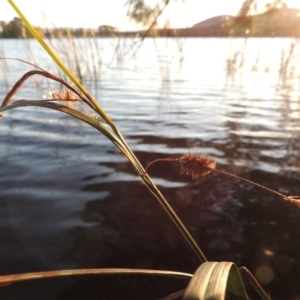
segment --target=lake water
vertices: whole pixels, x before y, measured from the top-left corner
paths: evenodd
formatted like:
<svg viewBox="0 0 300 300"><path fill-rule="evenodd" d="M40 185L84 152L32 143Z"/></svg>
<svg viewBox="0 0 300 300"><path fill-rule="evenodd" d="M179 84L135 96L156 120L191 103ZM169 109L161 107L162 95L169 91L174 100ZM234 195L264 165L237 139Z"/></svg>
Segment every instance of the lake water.
<svg viewBox="0 0 300 300"><path fill-rule="evenodd" d="M154 159L181 156L192 148L216 158L219 168L251 180L288 195L300 195L300 101L298 45L289 39L159 39L145 39L142 44L132 39L100 39L86 42L78 39L78 58L72 48L65 48L71 59L78 59L86 86L113 120L144 166ZM125 157L100 133L75 119L54 111L29 107L6 112L0 126L0 246L0 275L8 274L63 269L109 267L163 269L194 273L200 263L181 235L156 200L145 187ZM251 185L214 173L194 182L180 174L179 165L168 163L159 163L151 167L149 173L198 243L210 261L232 261L251 270L274 299L300 300L300 209L278 197ZM132 277L106 277L81 277L25 282L0 288L0 299L121 299L152 299L156 299L186 287L187 281ZM0 40L0 55L25 59L55 73L59 71L35 41ZM12 60L0 61L0 98L4 98L8 90L30 67ZM16 95L15 99L40 99L52 89L58 88L52 83L37 77L28 81ZM60 49L60 56L65 57L64 51Z"/></svg>

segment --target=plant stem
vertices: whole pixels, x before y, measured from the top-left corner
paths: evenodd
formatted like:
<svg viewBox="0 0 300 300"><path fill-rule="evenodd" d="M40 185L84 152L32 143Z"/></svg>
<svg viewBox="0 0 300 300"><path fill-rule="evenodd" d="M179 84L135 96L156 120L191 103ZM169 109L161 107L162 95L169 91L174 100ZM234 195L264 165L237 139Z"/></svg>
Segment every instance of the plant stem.
<svg viewBox="0 0 300 300"><path fill-rule="evenodd" d="M147 165L145 169L145 173L147 173L148 170L151 165L157 162L165 161L174 162L178 161L181 159L179 158L160 158L162 159L157 159L152 161Z"/></svg>
<svg viewBox="0 0 300 300"><path fill-rule="evenodd" d="M259 184L252 181L236 175L229 173L226 172L216 168L212 170L215 171L226 176L230 176L230 177L244 181L248 183L256 186L267 191L277 195L285 199L289 198L287 197L289 196L280 193L265 186Z"/></svg>
<svg viewBox="0 0 300 300"><path fill-rule="evenodd" d="M297 196L288 196L257 183L239 176L232 174L216 168L212 168L208 166L205 166L205 168L207 168L211 170L219 173L236 179L241 180L248 183L258 187L272 193L281 197L284 199L289 201L293 199L296 200ZM145 171L146 173L147 171L151 165L157 162L165 161L174 162L184 162L184 159L180 158L160 158L162 159L157 159L152 161L146 166Z"/></svg>
<svg viewBox="0 0 300 300"><path fill-rule="evenodd" d="M49 271L26 273L20 274L8 275L0 276L0 284L10 284L16 282L29 280L36 279L43 279L55 277L69 276L86 275L139 275L162 276L167 277L186 278L188 279L193 277L193 275L188 273L169 271L158 270L138 269L123 269L115 268L117 269L111 268L102 268L100 269L87 269L65 270L61 270Z"/></svg>
<svg viewBox="0 0 300 300"><path fill-rule="evenodd" d="M106 122L111 128L117 136L118 142L113 138L111 133L105 132L108 130L102 127L100 131L110 138L113 143L119 148L132 164L148 188L157 199L166 211L190 245L202 262L207 261L204 255L197 244L188 231L175 212L171 207L147 174L145 176L145 170L128 145L119 130L110 118L96 101L79 81L68 69L46 43L38 34L35 29L12 0L8 0L11 6L15 9L30 31L35 38L58 65L61 69L82 92L94 107L97 112ZM66 110L65 108L61 108L61 110Z"/></svg>
<svg viewBox="0 0 300 300"><path fill-rule="evenodd" d="M44 49L66 75L82 92L91 102L95 107L97 111L104 120L114 129L115 126L110 118L101 107L98 103L89 93L86 89L79 81L68 69L47 44L40 36L35 29L27 19L25 16L14 2L13 0L7 0L10 4L15 10L26 25L29 30L34 37L41 45Z"/></svg>

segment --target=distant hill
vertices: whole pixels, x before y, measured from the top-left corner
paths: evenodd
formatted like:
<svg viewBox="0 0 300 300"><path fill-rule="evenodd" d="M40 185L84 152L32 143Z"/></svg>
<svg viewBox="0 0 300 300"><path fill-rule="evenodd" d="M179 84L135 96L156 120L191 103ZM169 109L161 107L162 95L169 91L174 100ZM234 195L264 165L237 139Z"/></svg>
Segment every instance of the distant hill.
<svg viewBox="0 0 300 300"><path fill-rule="evenodd" d="M300 9L296 9L284 7L276 9L272 9L264 13L251 16L241 17L237 17L226 15L216 16L198 23L193 26L188 28L166 29L159 29L156 33L157 36L182 37L226 37L230 36L241 37L247 36L252 37L300 37ZM120 32L120 36L139 36L147 34L149 36L145 31L139 31L137 32Z"/></svg>
<svg viewBox="0 0 300 300"><path fill-rule="evenodd" d="M271 10L263 14L255 15L247 20L251 36L266 36L289 37L300 37L300 9L283 8Z"/></svg>
<svg viewBox="0 0 300 300"><path fill-rule="evenodd" d="M85 37L91 36L106 37L149 37L153 36L164 37L251 37L300 37L300 9L295 9L284 6L282 8L270 9L264 13L250 16L237 16L223 15L210 18L187 28L167 28L155 30L143 31L133 31L123 32L114 27L107 25L100 26L96 29L72 28L65 28L47 29L37 28L41 36L60 37L71 34L76 37L84 36ZM15 18L7 23L0 20L0 38L26 38L31 37L30 33L25 27L20 18Z"/></svg>
<svg viewBox="0 0 300 300"><path fill-rule="evenodd" d="M198 23L193 26L189 28L178 29L174 30L181 36L192 37L219 37L228 36L229 34L229 30L234 27L233 26L236 18L232 16L226 15L222 15L220 16L216 16Z"/></svg>

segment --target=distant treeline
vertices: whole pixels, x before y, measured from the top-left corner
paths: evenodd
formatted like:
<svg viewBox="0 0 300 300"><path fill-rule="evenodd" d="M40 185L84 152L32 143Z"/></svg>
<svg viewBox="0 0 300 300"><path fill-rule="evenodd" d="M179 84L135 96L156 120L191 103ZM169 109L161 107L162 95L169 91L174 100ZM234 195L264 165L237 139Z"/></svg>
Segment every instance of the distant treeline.
<svg viewBox="0 0 300 300"><path fill-rule="evenodd" d="M15 17L14 19L9 22L0 21L0 38L29 38L33 36L31 34L25 25L20 18ZM40 27L35 27L38 33L42 36L44 36L43 31Z"/></svg>
<svg viewBox="0 0 300 300"><path fill-rule="evenodd" d="M111 37L115 36L118 31L117 29L111 26L103 25L97 29L75 28L56 28L46 29L48 28L35 27L39 35L43 37L49 37L56 38L72 36L77 37L84 37L107 36ZM0 21L0 38L32 38L32 35L20 18L16 17L9 22Z"/></svg>
<svg viewBox="0 0 300 300"><path fill-rule="evenodd" d="M179 28L175 29L171 28L157 29L151 28L145 31L136 31L120 32L117 28L107 25L100 26L96 29L76 28L51 28L51 29L36 27L36 29L41 36L50 38L71 37L155 37L246 37L300 37L300 9L294 9L284 6L277 9L271 9L263 13L250 16L239 16L235 17L226 15L218 16L208 19L188 28ZM23 23L20 18L15 18L7 23L0 20L0 38L30 38L32 37L29 31Z"/></svg>

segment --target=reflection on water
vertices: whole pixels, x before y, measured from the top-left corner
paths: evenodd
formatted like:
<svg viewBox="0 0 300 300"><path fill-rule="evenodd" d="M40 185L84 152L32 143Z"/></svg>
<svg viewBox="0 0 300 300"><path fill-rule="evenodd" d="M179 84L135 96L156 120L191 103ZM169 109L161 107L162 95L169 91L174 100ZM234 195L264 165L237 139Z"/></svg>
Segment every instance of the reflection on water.
<svg viewBox="0 0 300 300"><path fill-rule="evenodd" d="M193 273L199 265L199 261L158 203L144 186L132 167L113 145L92 128L59 113L35 108L26 108L5 113L0 129L0 162L1 166L0 187L1 208L0 213L0 274L6 274L46 270L95 267L113 267L167 269ZM254 181L287 195L300 195L300 151L299 95L295 92L287 97L275 92L273 76L267 78L256 72L247 73L242 87L235 81L226 83L225 70L227 39L188 39L185 43L185 55L180 71L172 69L175 64L170 64L170 78L162 83L155 58L149 54L150 39L137 55L136 63L141 69L132 68L132 61L123 62L122 68L109 71L103 76L97 91L99 102L111 116L144 166L154 159L181 155L193 147L216 158L220 168ZM299 229L300 211L294 206L273 195L242 182L213 173L195 182L180 174L179 165L162 162L151 167L150 174L199 244L210 261L232 261L251 270L274 299L295 299L300 296L299 281ZM67 278L17 284L0 288L0 294L2 299L120 299L120 293L124 299L155 299L184 288L186 281L157 278L117 277L103 278L86 276L81 278ZM20 93L20 97L40 97L46 90L36 90L29 84ZM225 51L212 59L212 52L221 48ZM20 75L13 71L12 76L15 81ZM281 39L274 39L273 43L278 44Z"/></svg>

